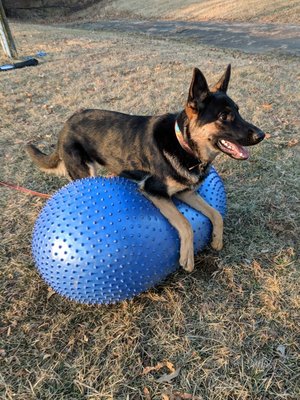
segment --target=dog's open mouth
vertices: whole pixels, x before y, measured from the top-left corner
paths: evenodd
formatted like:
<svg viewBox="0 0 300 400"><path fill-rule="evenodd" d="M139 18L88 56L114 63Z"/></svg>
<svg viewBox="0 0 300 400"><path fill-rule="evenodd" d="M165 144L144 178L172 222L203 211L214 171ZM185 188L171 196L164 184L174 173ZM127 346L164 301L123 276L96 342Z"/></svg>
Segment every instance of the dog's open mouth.
<svg viewBox="0 0 300 400"><path fill-rule="evenodd" d="M248 150L246 148L239 144L224 139L220 139L217 143L218 148L224 153L235 159L244 160L248 159L250 155Z"/></svg>

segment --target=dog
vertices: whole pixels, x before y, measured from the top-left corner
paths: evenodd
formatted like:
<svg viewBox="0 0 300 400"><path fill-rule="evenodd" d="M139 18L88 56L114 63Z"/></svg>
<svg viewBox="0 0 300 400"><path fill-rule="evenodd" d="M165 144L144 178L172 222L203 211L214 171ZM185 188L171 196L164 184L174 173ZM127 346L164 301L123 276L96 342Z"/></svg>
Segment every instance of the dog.
<svg viewBox="0 0 300 400"><path fill-rule="evenodd" d="M27 152L40 169L46 172L67 176L72 180L95 176L97 166L103 166L111 173L137 182L141 191L160 211L178 232L180 239L180 265L190 273L194 267L193 231L190 224L174 205L172 198L174 196L208 217L212 223L212 249L221 250L223 246L223 219L219 212L206 203L195 191L206 176L210 165L218 154L222 153L238 160L246 160L249 156L249 152L244 146L254 145L262 141L265 135L260 129L242 118L236 103L226 94L231 74L231 66L229 65L218 82L210 89L203 74L198 68L194 68L186 105L180 113L155 116L139 116L110 111L91 109L79 111L69 118L60 132L56 149L52 154L46 155L31 144L27 144Z"/></svg>

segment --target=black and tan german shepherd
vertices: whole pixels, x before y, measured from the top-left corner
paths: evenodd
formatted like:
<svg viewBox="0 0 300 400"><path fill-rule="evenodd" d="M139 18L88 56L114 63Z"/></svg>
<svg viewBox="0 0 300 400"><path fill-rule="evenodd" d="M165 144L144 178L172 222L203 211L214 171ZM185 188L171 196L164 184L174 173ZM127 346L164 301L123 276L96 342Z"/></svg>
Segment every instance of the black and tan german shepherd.
<svg viewBox="0 0 300 400"><path fill-rule="evenodd" d="M43 171L66 176L73 180L96 175L96 165L104 166L110 173L137 181L143 194L157 206L161 212L178 231L180 238L180 265L189 272L193 270L194 266L193 231L188 221L177 209L172 200L173 195L202 213L211 220L213 227L212 247L219 251L223 245L223 221L220 213L211 207L195 192L205 177L211 163L219 153L224 153L237 160L245 160L250 156L245 146L255 145L264 139L264 134L260 129L246 121L240 116L238 106L226 93L230 77L230 64L221 78L214 87L210 89L202 72L198 68L194 69L185 109L176 114L166 114L158 116L137 116L102 110L83 110L71 116L60 132L56 149L51 155L45 155L31 144L27 145L27 150L31 158Z"/></svg>

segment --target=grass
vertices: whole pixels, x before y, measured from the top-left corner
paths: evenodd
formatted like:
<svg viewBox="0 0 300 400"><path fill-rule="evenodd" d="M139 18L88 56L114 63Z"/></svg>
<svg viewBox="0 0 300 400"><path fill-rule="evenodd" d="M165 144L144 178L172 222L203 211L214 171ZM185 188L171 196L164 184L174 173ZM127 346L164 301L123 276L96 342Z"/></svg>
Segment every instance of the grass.
<svg viewBox="0 0 300 400"><path fill-rule="evenodd" d="M66 19L79 19L97 20L100 18L144 18L149 19L154 18L165 19L197 21L212 21L210 20L227 21L273 23L294 23L296 24L300 22L300 4L299 0L276 0L271 2L267 0L228 0L225 2L222 0L203 0L199 1L191 0L156 0L141 3L139 0L117 0L113 1L102 1L93 5L70 16Z"/></svg>
<svg viewBox="0 0 300 400"><path fill-rule="evenodd" d="M251 150L252 156L249 162L237 162L221 156L215 164L225 183L228 194L228 213L225 223L225 249L217 254L209 250L198 256L196 271L189 275L180 270L160 286L129 301L113 306L90 306L76 304L52 293L40 277L33 263L30 247L32 227L44 203L42 199L1 188L0 318L0 397L9 400L53 399L68 400L124 399L205 400L299 399L299 262L298 258L299 216L299 59L275 54L255 55L212 49L191 43L99 32L90 32L18 23L11 26L23 55L31 55L40 49L49 53L37 67L0 73L1 133L1 179L43 192L52 193L67 181L42 174L31 164L24 151L24 144L31 139L46 151L51 150L63 122L77 109L86 107L105 108L133 113L150 114L179 110L185 101L193 67L199 66L213 84L230 61L234 69L229 93L239 104L242 115L268 132L268 139ZM161 383L157 379L178 369L178 377ZM8 61L1 57L0 64Z"/></svg>

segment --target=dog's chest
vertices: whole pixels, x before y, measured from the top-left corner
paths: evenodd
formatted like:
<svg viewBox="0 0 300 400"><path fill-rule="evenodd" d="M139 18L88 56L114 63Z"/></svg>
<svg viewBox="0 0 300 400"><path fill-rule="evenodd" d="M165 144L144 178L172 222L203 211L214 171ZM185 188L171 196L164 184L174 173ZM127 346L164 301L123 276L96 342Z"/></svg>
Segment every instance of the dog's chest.
<svg viewBox="0 0 300 400"><path fill-rule="evenodd" d="M167 177L166 182L167 189L169 196L173 196L177 193L184 191L193 191L197 190L200 186L203 179L203 178L196 179L190 182L189 183L186 179L185 182L181 182L171 177Z"/></svg>

